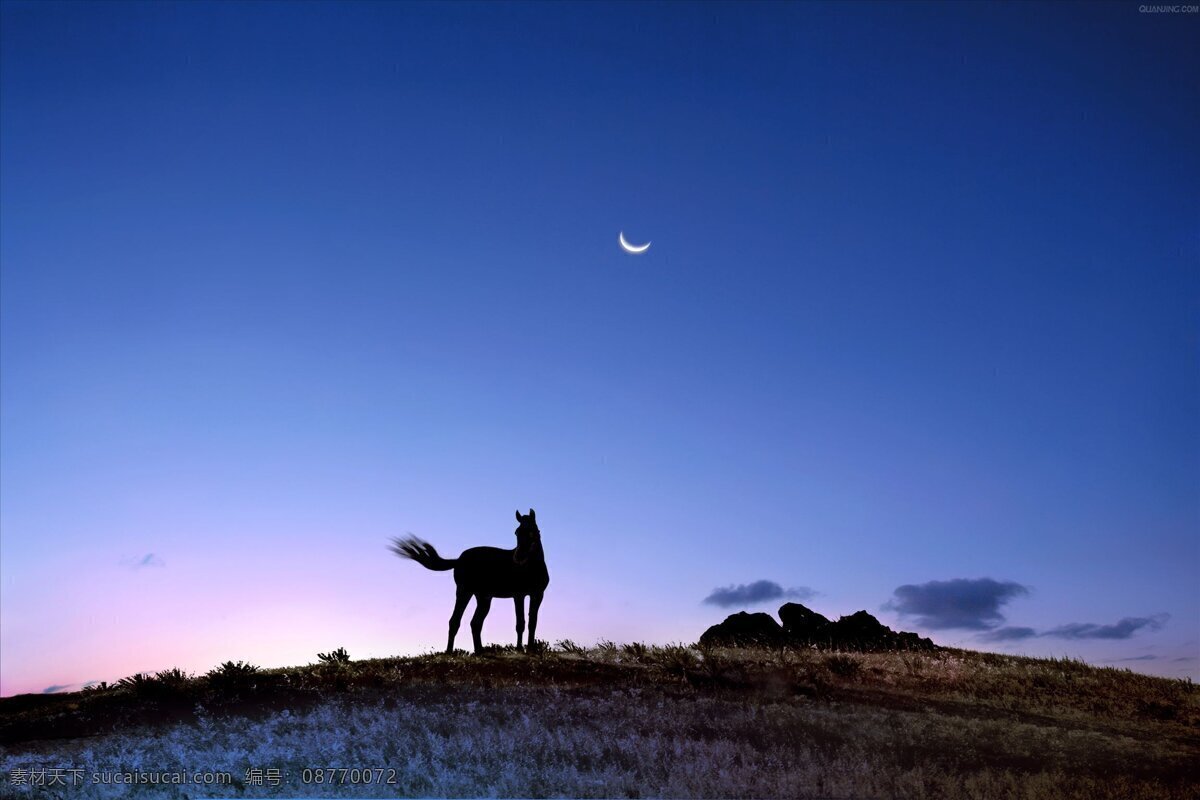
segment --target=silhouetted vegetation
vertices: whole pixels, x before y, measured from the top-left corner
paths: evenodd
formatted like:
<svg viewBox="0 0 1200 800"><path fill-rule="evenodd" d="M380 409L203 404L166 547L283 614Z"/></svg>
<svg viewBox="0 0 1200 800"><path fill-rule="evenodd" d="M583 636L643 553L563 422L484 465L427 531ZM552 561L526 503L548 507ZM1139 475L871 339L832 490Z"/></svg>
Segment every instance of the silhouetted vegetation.
<svg viewBox="0 0 1200 800"><path fill-rule="evenodd" d="M623 646L622 651L632 663L646 663L649 655L649 649L642 643L635 642Z"/></svg>
<svg viewBox="0 0 1200 800"><path fill-rule="evenodd" d="M327 653L318 653L318 657L319 661L329 664L346 664L350 663L350 658L348 652L342 647Z"/></svg>
<svg viewBox="0 0 1200 800"><path fill-rule="evenodd" d="M193 677L176 667L153 674L138 673L120 680L116 686L126 689L138 698L157 701L173 700L185 697L188 693ZM101 684L99 688L93 688L88 691L102 691L108 684Z"/></svg>
<svg viewBox="0 0 1200 800"><path fill-rule="evenodd" d="M230 696L240 696L257 688L260 677L260 669L256 666L240 661L226 661L219 667L208 672L205 676L209 686L221 695Z"/></svg>

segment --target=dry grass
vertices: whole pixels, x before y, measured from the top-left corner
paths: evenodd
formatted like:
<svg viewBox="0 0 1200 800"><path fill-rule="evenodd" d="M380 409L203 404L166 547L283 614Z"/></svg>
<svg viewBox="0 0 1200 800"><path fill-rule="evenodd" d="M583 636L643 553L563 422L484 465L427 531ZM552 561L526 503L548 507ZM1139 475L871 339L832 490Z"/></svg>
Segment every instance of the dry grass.
<svg viewBox="0 0 1200 800"><path fill-rule="evenodd" d="M120 686L47 700L17 698L0 701L0 770L40 765L79 765L89 769L224 769L242 781L249 766L281 768L291 778L282 786L183 787L176 796L521 796L616 797L1191 798L1200 787L1200 699L1194 684L1070 661L1020 658L962 651L874 654L604 644L590 649L567 643L530 656L495 647L485 658L439 655L338 663L251 673L253 684L167 674L173 688ZM394 769L389 785L305 785L301 770L318 766ZM71 787L62 797L126 797L127 787ZM30 740L31 736L92 734L115 727L119 732L84 739ZM160 786L144 796L164 796Z"/></svg>

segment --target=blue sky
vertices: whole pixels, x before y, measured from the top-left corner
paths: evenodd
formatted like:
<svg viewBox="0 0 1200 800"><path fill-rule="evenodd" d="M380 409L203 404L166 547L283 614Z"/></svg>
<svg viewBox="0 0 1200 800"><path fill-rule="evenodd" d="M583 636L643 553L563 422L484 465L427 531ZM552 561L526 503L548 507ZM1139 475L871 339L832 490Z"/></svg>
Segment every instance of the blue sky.
<svg viewBox="0 0 1200 800"><path fill-rule="evenodd" d="M450 554L477 544L512 546L513 508L537 508L552 577L538 633L546 639L688 641L735 609L701 602L717 589L765 580L815 593L805 603L832 617L865 607L890 624L963 646L1081 657L1167 675L1200 676L1200 375L1198 354L1200 165L1197 15L1138 14L1136 5L870 4L4 4L0 72L0 660L4 695L175 666L203 670L232 657L269 665L303 662L342 644L356 657L438 648L454 598L450 579L388 555L386 538L412 531ZM484 638L509 640L512 609L494 606ZM636 258L617 247L618 231L652 248Z"/></svg>

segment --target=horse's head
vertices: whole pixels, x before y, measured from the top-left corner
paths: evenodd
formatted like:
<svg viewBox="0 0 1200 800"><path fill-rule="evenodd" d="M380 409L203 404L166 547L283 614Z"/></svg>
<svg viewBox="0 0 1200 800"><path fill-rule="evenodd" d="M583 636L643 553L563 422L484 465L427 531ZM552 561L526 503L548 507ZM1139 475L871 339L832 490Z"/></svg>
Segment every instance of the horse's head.
<svg viewBox="0 0 1200 800"><path fill-rule="evenodd" d="M535 511L531 508L526 516L516 510L516 518L518 526L515 532L518 544L514 554L514 562L518 564L524 564L528 559L532 548L536 545L540 546L540 532L536 523Z"/></svg>

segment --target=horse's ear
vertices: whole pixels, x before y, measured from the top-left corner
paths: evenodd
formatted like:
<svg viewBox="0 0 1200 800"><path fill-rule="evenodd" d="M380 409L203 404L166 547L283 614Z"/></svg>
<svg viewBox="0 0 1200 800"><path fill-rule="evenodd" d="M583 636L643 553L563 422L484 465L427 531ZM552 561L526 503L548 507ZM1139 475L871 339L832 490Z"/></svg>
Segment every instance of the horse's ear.
<svg viewBox="0 0 1200 800"><path fill-rule="evenodd" d="M528 517L531 520L535 520L535 514L534 509L530 508L529 512Z"/></svg>
<svg viewBox="0 0 1200 800"><path fill-rule="evenodd" d="M517 521L520 522L522 521L522 516L519 511L515 511L515 516Z"/></svg>

